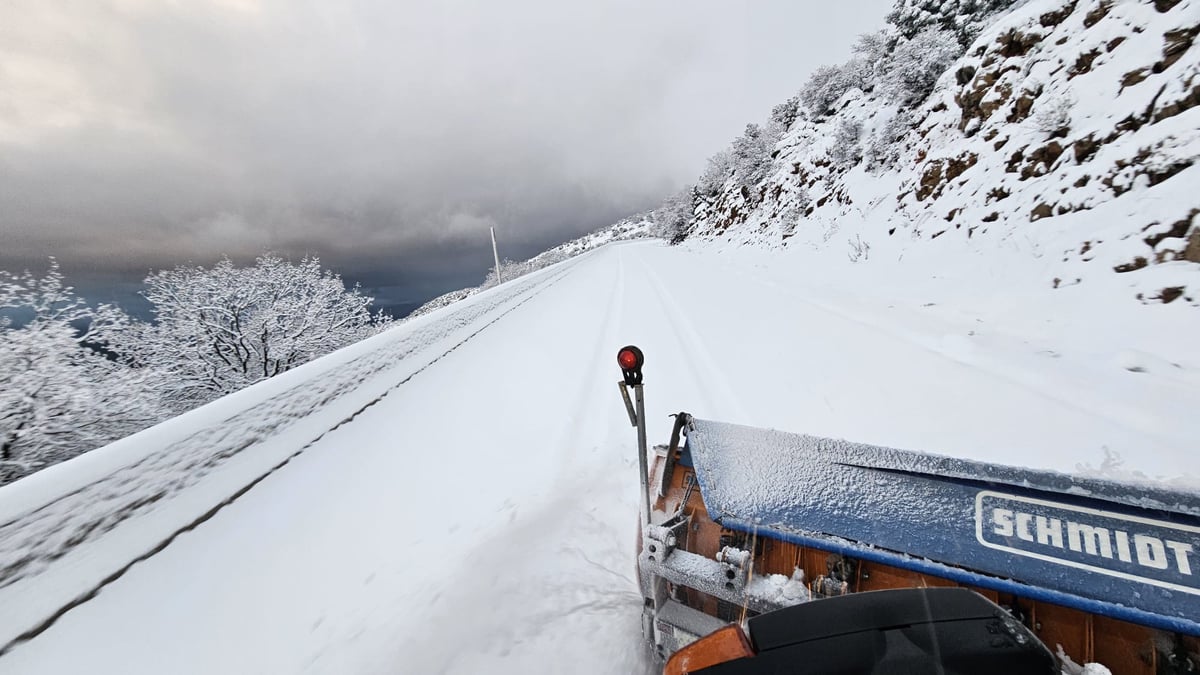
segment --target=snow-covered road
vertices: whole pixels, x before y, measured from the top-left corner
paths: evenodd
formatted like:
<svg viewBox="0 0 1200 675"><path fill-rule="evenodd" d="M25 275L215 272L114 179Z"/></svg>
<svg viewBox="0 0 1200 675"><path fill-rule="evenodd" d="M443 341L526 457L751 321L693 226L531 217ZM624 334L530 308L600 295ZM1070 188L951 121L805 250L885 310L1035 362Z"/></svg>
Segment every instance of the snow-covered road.
<svg viewBox="0 0 1200 675"><path fill-rule="evenodd" d="M747 252L679 249L641 242L613 245L490 290L133 437L0 490L0 672L630 673L644 670L633 570L637 483L633 436L617 392L616 348L632 342L644 349L651 441L665 441L672 412L1057 470L1200 485L1192 445L1200 433L1200 373L1146 328L1116 330L1125 317L1041 304L1022 307L1020 322L1004 302L969 304L949 291L831 285L826 275Z"/></svg>

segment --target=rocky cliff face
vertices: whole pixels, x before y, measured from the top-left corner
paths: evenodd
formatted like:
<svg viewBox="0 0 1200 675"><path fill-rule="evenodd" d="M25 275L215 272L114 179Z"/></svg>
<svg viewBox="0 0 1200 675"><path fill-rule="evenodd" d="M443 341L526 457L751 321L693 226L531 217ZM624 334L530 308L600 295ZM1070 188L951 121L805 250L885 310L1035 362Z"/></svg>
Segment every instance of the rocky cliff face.
<svg viewBox="0 0 1200 675"><path fill-rule="evenodd" d="M867 77L819 114L802 114L791 120L774 149L765 179L750 185L731 174L715 193L697 193L689 236L783 247L806 246L861 262L881 253L901 256L914 247L946 246L947 256L963 251L1019 250L1047 261L1037 269L1048 286L1057 288L1120 274L1130 296L1149 302L1200 304L1200 60L1200 3L1196 0L1030 0L998 16L942 75L926 100L912 107L886 94L880 78Z"/></svg>

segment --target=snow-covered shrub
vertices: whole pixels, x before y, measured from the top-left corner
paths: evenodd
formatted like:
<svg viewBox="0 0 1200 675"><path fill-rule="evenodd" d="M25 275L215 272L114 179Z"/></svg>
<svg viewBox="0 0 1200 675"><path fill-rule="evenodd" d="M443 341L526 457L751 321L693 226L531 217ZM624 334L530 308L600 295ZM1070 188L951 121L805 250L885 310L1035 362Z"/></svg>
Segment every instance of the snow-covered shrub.
<svg viewBox="0 0 1200 675"><path fill-rule="evenodd" d="M695 190L692 185L687 187L664 200L663 204L651 213L651 218L655 223L655 235L668 241L673 244L678 244L685 240L689 232L693 220L695 205Z"/></svg>
<svg viewBox="0 0 1200 675"><path fill-rule="evenodd" d="M1065 135L1071 125L1071 113L1075 103L1074 97L1068 95L1056 97L1041 97L1033 116L1032 121L1035 127L1040 131L1050 136Z"/></svg>
<svg viewBox="0 0 1200 675"><path fill-rule="evenodd" d="M873 88L880 67L891 51L893 43L887 31L881 30L875 32L860 34L852 48L854 58L846 65L855 70L854 75L862 83L858 85L866 91Z"/></svg>
<svg viewBox="0 0 1200 675"><path fill-rule="evenodd" d="M371 297L362 294L358 287L347 290L338 274L322 270L318 258L306 258L297 265L269 253L258 258L254 267L239 268L227 258L210 268L182 266L146 277L144 296L152 303L155 323L133 322L112 334L113 349L136 365L165 372L161 382L161 396L174 410L186 410L287 370L369 336L389 324L390 316L370 313Z"/></svg>
<svg viewBox="0 0 1200 675"><path fill-rule="evenodd" d="M901 151L901 146L898 142L913 128L914 120L911 110L901 109L888 118L886 122L872 133L865 141L863 153L868 170L876 171L893 167L899 158Z"/></svg>
<svg viewBox="0 0 1200 675"><path fill-rule="evenodd" d="M141 430L166 417L150 390L149 381L154 373L134 370L102 353L105 331L128 320L113 307L91 308L66 285L54 261L43 278L0 272L0 308L17 311L30 320L18 329L8 318L0 319L0 485Z"/></svg>
<svg viewBox="0 0 1200 675"><path fill-rule="evenodd" d="M1017 0L898 0L886 20L896 28L900 37L911 39L930 28L947 32L964 50L990 22L997 13L1013 5Z"/></svg>
<svg viewBox="0 0 1200 675"><path fill-rule="evenodd" d="M782 211L777 218L778 225L781 232L785 237L792 235L799 226L803 211L810 202L807 191L802 189L799 194L795 195L793 204Z"/></svg>
<svg viewBox="0 0 1200 675"><path fill-rule="evenodd" d="M698 192L705 197L714 197L719 193L730 176L733 169L733 157L731 152L727 150L722 150L708 159L705 170L698 179L696 187Z"/></svg>
<svg viewBox="0 0 1200 675"><path fill-rule="evenodd" d="M481 288L489 288L506 281L510 281L536 270L534 266L530 264L530 261L514 261L505 257L500 263L499 277L494 267L490 269L481 285Z"/></svg>
<svg viewBox="0 0 1200 675"><path fill-rule="evenodd" d="M863 156L861 141L862 129L861 122L846 119L841 121L835 132L833 143L830 149L830 157L834 164L843 168L848 168L859 162Z"/></svg>
<svg viewBox="0 0 1200 675"><path fill-rule="evenodd" d="M845 64L838 66L822 66L816 69L801 89L798 95L800 101L809 112L816 116L822 116L829 113L834 103L852 88L861 88L864 83L863 77L865 66L860 59L852 59Z"/></svg>
<svg viewBox="0 0 1200 675"><path fill-rule="evenodd" d="M932 91L938 79L962 53L962 49L949 32L930 27L909 39L899 41L891 53L880 65L881 88L890 100L905 106L914 106L924 101Z"/></svg>
<svg viewBox="0 0 1200 675"><path fill-rule="evenodd" d="M769 126L777 128L780 136L789 129L801 113L800 108L800 101L798 95L793 97L782 103L776 105L772 110L769 120Z"/></svg>
<svg viewBox="0 0 1200 675"><path fill-rule="evenodd" d="M854 239L847 239L850 249L848 256L851 262L866 261L869 257L869 253L870 247L869 243L862 240L860 235L855 235Z"/></svg>
<svg viewBox="0 0 1200 675"><path fill-rule="evenodd" d="M771 155L779 136L775 133L770 133L755 124L748 124L743 135L734 140L731 150L734 175L741 187L750 188L758 184L766 175L771 163Z"/></svg>

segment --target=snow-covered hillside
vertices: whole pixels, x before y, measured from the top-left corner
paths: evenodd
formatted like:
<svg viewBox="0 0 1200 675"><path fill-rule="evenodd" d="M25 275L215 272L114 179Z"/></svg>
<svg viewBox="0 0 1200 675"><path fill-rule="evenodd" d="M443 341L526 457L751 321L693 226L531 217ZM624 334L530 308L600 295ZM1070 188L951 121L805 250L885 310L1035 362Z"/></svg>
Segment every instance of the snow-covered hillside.
<svg viewBox="0 0 1200 675"><path fill-rule="evenodd" d="M1200 362L1177 362L1189 339L1167 331L1137 302L1106 313L1059 295L1025 307L1003 295L982 296L922 278L881 286L848 264L795 265L789 252L646 241L612 244L496 287L126 439L0 489L0 672L631 673L642 669L639 598L633 576L638 477L634 436L616 389L615 349L632 342L644 348L651 440L664 441L673 412L1085 475L1158 483L1200 494L1194 443L1200 432ZM1194 336L1200 325L1190 317L1173 325Z"/></svg>
<svg viewBox="0 0 1200 675"><path fill-rule="evenodd" d="M636 216L618 222L552 248L522 262L514 262L507 259L501 262L501 280L510 280L576 256L612 242L657 236L657 226L645 218ZM462 300L497 284L497 279L494 269L480 286L455 290L432 299L413 311L408 318L420 316Z"/></svg>
<svg viewBox="0 0 1200 675"><path fill-rule="evenodd" d="M810 250L867 263L925 248L931 274L964 255L975 260L978 282L996 274L1053 288L1100 283L1096 292L1118 299L1200 305L1200 166L1200 49L1194 46L1200 27L1200 5L1190 0L1031 0L998 17L941 76L928 99L914 109L905 109L870 63L855 65L867 71L861 87L852 87L831 104L829 113L801 115L784 132L762 181L752 186L735 174L713 195L699 194L692 236Z"/></svg>

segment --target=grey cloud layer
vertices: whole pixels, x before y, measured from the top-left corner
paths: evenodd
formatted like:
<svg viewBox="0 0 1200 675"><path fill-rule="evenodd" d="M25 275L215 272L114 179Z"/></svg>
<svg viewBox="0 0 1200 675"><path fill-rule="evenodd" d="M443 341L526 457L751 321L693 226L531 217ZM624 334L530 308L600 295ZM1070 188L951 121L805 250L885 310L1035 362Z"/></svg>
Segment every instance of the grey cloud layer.
<svg viewBox="0 0 1200 675"><path fill-rule="evenodd" d="M700 172L704 158L795 90L813 66L843 58L854 35L878 26L888 1L843 3L597 2L309 2L238 0L203 2L15 0L0 7L0 266L53 254L100 268L141 270L187 259L206 262L225 252L240 257L269 247L289 252L315 251L342 265L425 268L461 264L461 251L492 223L503 229L516 257L644 207Z"/></svg>

